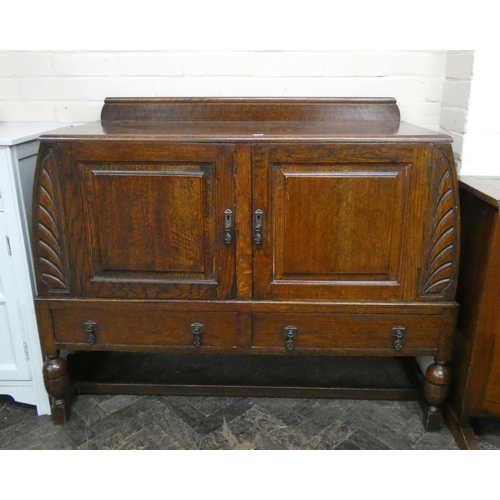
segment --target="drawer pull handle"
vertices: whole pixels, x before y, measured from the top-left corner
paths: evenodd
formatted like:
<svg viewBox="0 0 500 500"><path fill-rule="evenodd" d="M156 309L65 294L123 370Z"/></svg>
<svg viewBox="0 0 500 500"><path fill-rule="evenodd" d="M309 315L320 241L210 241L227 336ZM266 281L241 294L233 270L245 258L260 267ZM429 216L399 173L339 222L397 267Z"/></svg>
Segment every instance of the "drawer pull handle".
<svg viewBox="0 0 500 500"><path fill-rule="evenodd" d="M233 214L232 210L228 209L227 208L224 212L224 232L225 230L224 240L226 244L230 244L232 240L233 215Z"/></svg>
<svg viewBox="0 0 500 500"><path fill-rule="evenodd" d="M399 350L403 348L403 343L406 333L406 328L403 326L397 326L393 328L392 329L392 335L394 338L393 346L395 350Z"/></svg>
<svg viewBox="0 0 500 500"><path fill-rule="evenodd" d="M288 326L284 328L284 333L286 341L285 345L287 350L291 351L294 350L295 345L294 341L294 337L299 334L298 333L298 328L294 326Z"/></svg>
<svg viewBox="0 0 500 500"><path fill-rule="evenodd" d="M95 344L96 340L96 336L97 324L95 321L86 321L84 324L84 330L86 334L86 340L87 344L91 345Z"/></svg>
<svg viewBox="0 0 500 500"><path fill-rule="evenodd" d="M261 209L257 209L254 213L254 240L257 245L261 245L262 244L262 240L263 216L263 212Z"/></svg>
<svg viewBox="0 0 500 500"><path fill-rule="evenodd" d="M193 344L196 347L201 347L202 344L201 335L205 332L203 324L199 323L194 323L192 324L191 325L191 333L194 335Z"/></svg>

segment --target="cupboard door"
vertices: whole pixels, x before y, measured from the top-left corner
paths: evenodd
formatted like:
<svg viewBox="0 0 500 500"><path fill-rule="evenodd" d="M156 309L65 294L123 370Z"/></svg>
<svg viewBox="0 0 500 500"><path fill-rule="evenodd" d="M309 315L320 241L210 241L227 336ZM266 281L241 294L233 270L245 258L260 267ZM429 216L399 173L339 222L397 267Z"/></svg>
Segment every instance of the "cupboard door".
<svg viewBox="0 0 500 500"><path fill-rule="evenodd" d="M424 147L401 145L354 144L330 145L317 144L309 146L255 146L254 151L254 211L261 210L261 243L254 242L254 296L261 299L304 300L398 301L414 299L423 238L423 198L427 193L427 170L429 156Z"/></svg>
<svg viewBox="0 0 500 500"><path fill-rule="evenodd" d="M226 218L227 210L234 214L232 146L165 144L129 144L124 142L104 147L77 146L71 153L76 161L76 171L71 180L79 186L84 224L75 223L71 241L73 256L79 253L79 241L85 241L87 260L86 278L82 284L86 295L92 297L115 297L160 299L203 298L223 299L233 297L235 274L234 228L230 227ZM68 202L66 207L76 207L77 203ZM67 219L74 219L70 213Z"/></svg>

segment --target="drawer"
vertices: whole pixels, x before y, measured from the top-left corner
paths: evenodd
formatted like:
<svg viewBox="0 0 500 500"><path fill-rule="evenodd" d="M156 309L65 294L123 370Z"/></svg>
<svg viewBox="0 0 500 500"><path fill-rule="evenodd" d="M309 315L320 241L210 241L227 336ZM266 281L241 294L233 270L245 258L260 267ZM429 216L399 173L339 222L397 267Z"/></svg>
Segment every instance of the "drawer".
<svg viewBox="0 0 500 500"><path fill-rule="evenodd" d="M130 306L126 307L104 308L100 307L52 308L51 313L54 339L59 346L74 345L78 347L85 346L110 350L122 346L167 346L194 347L194 340L199 341L200 347L237 347L237 314L229 312L204 312L167 310L154 308L150 309Z"/></svg>
<svg viewBox="0 0 500 500"><path fill-rule="evenodd" d="M440 335L441 317L437 315L375 314L280 314L254 313L253 321L252 347L257 348L276 348L287 349L287 340L293 340L288 350L303 349L386 350L404 352L411 350L430 350L437 349ZM395 348L397 330L392 330L396 327L404 327L403 333L402 346ZM292 326L296 329L287 329Z"/></svg>

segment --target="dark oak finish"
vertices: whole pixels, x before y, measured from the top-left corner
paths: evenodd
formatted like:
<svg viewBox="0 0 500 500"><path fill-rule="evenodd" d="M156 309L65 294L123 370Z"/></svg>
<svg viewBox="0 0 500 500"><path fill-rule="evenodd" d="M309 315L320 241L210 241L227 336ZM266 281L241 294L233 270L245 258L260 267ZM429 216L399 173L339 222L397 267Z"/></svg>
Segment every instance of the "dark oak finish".
<svg viewBox="0 0 500 500"><path fill-rule="evenodd" d="M413 263L422 259L423 248L421 234L424 207L416 203L426 186L418 183L418 175L427 165L428 158L419 147L391 145L342 145L288 146L257 146L254 151L254 208L261 208L267 216L264 226L263 244L255 249L255 290L257 298L291 300L402 301L414 299L417 267Z"/></svg>
<svg viewBox="0 0 500 500"><path fill-rule="evenodd" d="M395 99L252 99L106 98L100 121L42 137L34 196L33 243L38 289L36 303L43 348L58 377L46 375L47 386L58 412L57 423L66 421L67 372L58 353L63 349L89 352L130 352L241 355L243 364L260 355L301 358L312 355L412 357L429 354L436 359L420 382L425 399L424 422L428 430L438 430L450 382L449 362L457 309L455 298L458 257L459 220L456 177L449 137L401 122ZM226 384L191 385L102 382L97 384L80 382L78 387L103 391L216 394L307 395L311 397L408 397L412 391L382 388L256 387L244 382L231 388Z"/></svg>
<svg viewBox="0 0 500 500"><path fill-rule="evenodd" d="M460 276L457 293L457 299L460 303L454 359L455 378L453 382L447 421L460 447L467 449L477 449L477 443L470 422L470 417L500 416L500 311L498 306L500 295L500 219L499 215L500 197L500 179L495 177L483 177L465 176L460 179L460 195L462 211L462 226Z"/></svg>
<svg viewBox="0 0 500 500"><path fill-rule="evenodd" d="M52 399L51 411L53 420L55 424L67 424L71 412L69 404L70 390L70 384L66 361L64 358L59 357L58 351L55 356L49 355L43 365L43 370L44 384L48 393Z"/></svg>
<svg viewBox="0 0 500 500"><path fill-rule="evenodd" d="M144 121L183 121L187 120L216 121L277 121L336 122L340 121L349 122L382 122L387 123L400 121L400 113L395 98L304 98L299 99L287 98L256 98L252 99L240 98L213 99L207 98L106 98L101 115L101 122L129 120L132 115L135 120Z"/></svg>
<svg viewBox="0 0 500 500"><path fill-rule="evenodd" d="M420 349L425 349L429 343L438 341L440 334L441 319L440 315L428 316L411 315L357 314L310 314L256 313L254 316L252 345L256 348L272 348L281 351L285 344L284 329L290 324L297 328L294 350L298 352L304 352L312 348L327 349L362 350L384 350L389 353L394 350L394 338L392 334L392 327L396 324L405 324L407 338L404 340L401 354Z"/></svg>

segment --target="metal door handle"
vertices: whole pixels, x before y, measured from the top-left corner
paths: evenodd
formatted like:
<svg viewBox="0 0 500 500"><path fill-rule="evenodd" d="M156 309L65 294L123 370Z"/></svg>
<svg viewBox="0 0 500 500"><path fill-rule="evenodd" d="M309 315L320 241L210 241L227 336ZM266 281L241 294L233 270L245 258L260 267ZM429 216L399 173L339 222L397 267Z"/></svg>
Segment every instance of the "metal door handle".
<svg viewBox="0 0 500 500"><path fill-rule="evenodd" d="M227 208L224 212L224 240L226 244L230 244L232 241L233 215L233 214L232 210L228 209Z"/></svg>
<svg viewBox="0 0 500 500"><path fill-rule="evenodd" d="M392 336L394 337L393 346L395 350L399 350L403 348L403 345L404 339L406 335L406 328L403 326L397 326L393 328L392 329Z"/></svg>
<svg viewBox="0 0 500 500"><path fill-rule="evenodd" d="M84 330L86 334L86 338L87 344L92 345L96 343L96 338L97 324L95 321L89 320L84 323Z"/></svg>
<svg viewBox="0 0 500 500"><path fill-rule="evenodd" d="M257 245L261 245L263 236L262 237L263 223L263 212L261 209L257 209L254 213L254 240Z"/></svg>
<svg viewBox="0 0 500 500"><path fill-rule="evenodd" d="M288 326L284 328L285 341L285 345L286 349L290 351L294 350L295 346L294 337L299 334L298 333L298 328L294 326Z"/></svg>
<svg viewBox="0 0 500 500"><path fill-rule="evenodd" d="M204 325L201 323L196 322L196 323L191 324L191 332L194 336L193 341L193 345L196 347L201 347L202 343L201 335L205 332Z"/></svg>

